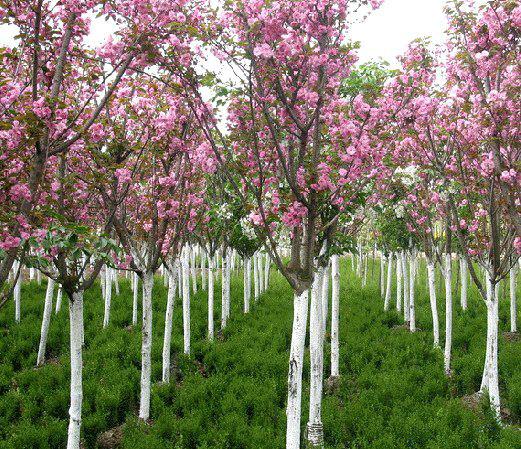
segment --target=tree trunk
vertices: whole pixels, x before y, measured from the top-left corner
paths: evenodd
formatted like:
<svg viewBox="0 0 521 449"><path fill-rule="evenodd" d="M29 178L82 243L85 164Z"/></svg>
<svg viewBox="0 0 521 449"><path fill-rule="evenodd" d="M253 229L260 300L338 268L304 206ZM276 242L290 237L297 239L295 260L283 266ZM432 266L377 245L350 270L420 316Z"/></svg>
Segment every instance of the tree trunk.
<svg viewBox="0 0 521 449"><path fill-rule="evenodd" d="M302 376L307 323L308 305L308 297L309 291L306 290L299 295L294 293L294 312L290 353L289 363L288 384L288 397L286 414L287 418L286 443L286 449L300 449L300 433L302 382Z"/></svg>
<svg viewBox="0 0 521 449"><path fill-rule="evenodd" d="M409 328L411 332L416 332L415 309L415 276L416 272L415 261L415 254L413 249L411 252L409 264L410 273L409 274L409 320L410 326Z"/></svg>
<svg viewBox="0 0 521 449"><path fill-rule="evenodd" d="M227 306L227 290L228 274L229 254L228 250L225 250L222 257L221 283L221 329L225 329L227 322L227 314L226 310Z"/></svg>
<svg viewBox="0 0 521 449"><path fill-rule="evenodd" d="M253 260L254 290L254 301L257 302L260 293L259 282L259 281L258 258L257 253L253 255Z"/></svg>
<svg viewBox="0 0 521 449"><path fill-rule="evenodd" d="M162 359L163 363L162 368L162 380L165 384L169 382L170 374L170 354L171 346L172 326L172 322L175 299L176 291L176 278L177 270L176 263L172 269L167 269L167 272L169 280L168 284L167 303L165 317L165 326Z"/></svg>
<svg viewBox="0 0 521 449"><path fill-rule="evenodd" d="M263 268L262 257L262 253L258 252L257 255L257 272L259 288L259 295L263 293L264 291L264 283Z"/></svg>
<svg viewBox="0 0 521 449"><path fill-rule="evenodd" d="M134 271L133 276L133 298L132 319L132 324L134 327L137 323L138 301L138 295L139 279L138 275Z"/></svg>
<svg viewBox="0 0 521 449"><path fill-rule="evenodd" d="M402 293L402 263L400 255L400 253L397 253L396 260L396 277L397 289L396 294L397 292L396 307L397 311L400 312L402 311L402 298L403 300Z"/></svg>
<svg viewBox="0 0 521 449"><path fill-rule="evenodd" d="M330 277L329 262L328 265L323 269L322 278L321 300L322 302L322 315L323 326L324 336L327 328L327 321L329 309L329 275Z"/></svg>
<svg viewBox="0 0 521 449"><path fill-rule="evenodd" d="M307 425L307 442L310 447L323 447L323 427L321 419L322 391L323 381L323 363L324 323L322 315L322 308L323 300L321 297L324 292L323 287L327 274L327 268L320 268L316 274L311 293L310 323L309 327L310 339L310 395L309 418Z"/></svg>
<svg viewBox="0 0 521 449"><path fill-rule="evenodd" d="M208 337L209 341L213 341L214 337L214 272L214 257L210 256L208 258Z"/></svg>
<svg viewBox="0 0 521 449"><path fill-rule="evenodd" d="M71 365L70 374L71 378L70 387L70 394L69 423L68 430L67 449L80 449L80 443L81 418L82 398L82 362L83 326L83 291L78 292L74 292L69 303L70 327L70 359Z"/></svg>
<svg viewBox="0 0 521 449"><path fill-rule="evenodd" d="M63 290L61 285L59 285L57 293L56 305L55 310L55 314L59 313L59 312L61 309L62 300L63 294Z"/></svg>
<svg viewBox="0 0 521 449"><path fill-rule="evenodd" d="M201 250L201 281L202 289L204 292L207 288L207 281L206 260L206 254L204 250Z"/></svg>
<svg viewBox="0 0 521 449"><path fill-rule="evenodd" d="M401 253L402 269L403 291L403 300L404 320L407 325L410 319L409 294L409 279L407 265L407 256L404 250Z"/></svg>
<svg viewBox="0 0 521 449"><path fill-rule="evenodd" d="M192 290L194 295L197 291L197 283L196 262L196 254L195 247L190 247L190 265L192 281Z"/></svg>
<svg viewBox="0 0 521 449"><path fill-rule="evenodd" d="M142 342L141 355L142 359L141 368L141 392L140 401L139 418L146 422L149 418L150 406L151 370L152 329L152 294L154 279L154 273L150 271L143 272L143 284L142 311L143 315L142 320Z"/></svg>
<svg viewBox="0 0 521 449"><path fill-rule="evenodd" d="M513 333L517 332L517 303L516 298L517 278L516 280L517 272L515 264L510 270L509 276L510 276L509 282L510 292L510 329Z"/></svg>
<svg viewBox="0 0 521 449"><path fill-rule="evenodd" d="M112 269L107 266L105 274L105 306L104 313L103 328L106 328L108 326L110 318L111 301L112 293Z"/></svg>
<svg viewBox="0 0 521 449"><path fill-rule="evenodd" d="M184 353L190 355L190 287L189 282L190 278L189 267L189 262L190 252L189 248L186 248L182 257L182 266L183 308L183 325L184 347Z"/></svg>
<svg viewBox="0 0 521 449"><path fill-rule="evenodd" d="M119 296L120 292L119 283L118 270L114 269L111 269L112 274L112 278L114 282L115 290L116 295Z"/></svg>
<svg viewBox="0 0 521 449"><path fill-rule="evenodd" d="M498 374L498 337L499 305L494 291L496 287L488 278L487 283L487 298L486 302L487 308L487 333L486 354L482 381L480 391L481 393L488 392L489 396L490 404L498 419L500 418L500 400Z"/></svg>
<svg viewBox="0 0 521 449"><path fill-rule="evenodd" d="M16 262L16 269L14 269L15 276L19 269L19 274L15 285L13 295L14 295L15 311L15 319L16 323L20 323L21 315L21 287L23 280L23 271L21 266L21 262ZM37 274L40 274L39 270Z"/></svg>
<svg viewBox="0 0 521 449"><path fill-rule="evenodd" d="M460 302L462 310L467 311L467 301L468 279L468 270L467 261L465 257L461 257L460 260L461 283L461 289Z"/></svg>
<svg viewBox="0 0 521 449"><path fill-rule="evenodd" d="M444 271L445 279L446 313L445 334L444 366L446 374L450 375L451 370L450 366L451 358L452 334L452 277L451 254L449 253L445 255L445 273Z"/></svg>
<svg viewBox="0 0 521 449"><path fill-rule="evenodd" d="M48 277L47 286L44 307L41 329L41 335L38 352L36 366L40 366L43 365L45 358L46 347L48 332L52 310L52 306L54 290L54 280Z"/></svg>
<svg viewBox="0 0 521 449"><path fill-rule="evenodd" d="M393 270L392 272L393 264L393 253L390 253L388 257L387 274L387 283L385 293L384 311L389 311L391 297L392 285L392 278Z"/></svg>
<svg viewBox="0 0 521 449"><path fill-rule="evenodd" d="M380 294L383 298L385 295L385 261L383 253L382 252L380 259Z"/></svg>
<svg viewBox="0 0 521 449"><path fill-rule="evenodd" d="M427 261L427 267L428 281L429 295L431 310L433 325L433 332L434 346L439 348L439 322L437 308L436 290L435 281L435 269L433 261Z"/></svg>
<svg viewBox="0 0 521 449"><path fill-rule="evenodd" d="M264 291L266 291L268 289L269 283L270 269L271 265L271 260L269 254L266 254L265 259L264 279Z"/></svg>
<svg viewBox="0 0 521 449"><path fill-rule="evenodd" d="M331 376L335 377L339 376L339 300L340 284L339 261L339 255L332 255L332 297L331 320Z"/></svg>
<svg viewBox="0 0 521 449"><path fill-rule="evenodd" d="M249 274L250 274L248 270L249 264L249 258L245 256L243 259L243 281L244 309L244 313L249 313L250 309L250 297L249 278Z"/></svg>

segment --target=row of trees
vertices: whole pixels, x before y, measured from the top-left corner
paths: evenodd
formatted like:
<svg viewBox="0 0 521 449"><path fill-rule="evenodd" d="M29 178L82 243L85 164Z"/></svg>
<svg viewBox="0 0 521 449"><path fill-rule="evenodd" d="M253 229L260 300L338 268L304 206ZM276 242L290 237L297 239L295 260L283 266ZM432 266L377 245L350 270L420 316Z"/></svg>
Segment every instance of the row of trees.
<svg viewBox="0 0 521 449"><path fill-rule="evenodd" d="M497 413L500 407L497 362L498 318L497 284L506 276L521 254L519 148L519 37L521 9L517 1L492 1L479 11L468 2L456 1L446 10L450 25L445 46L431 50L426 42L413 42L395 72L375 63L356 68L356 47L345 39L348 21L360 5L346 0L264 2L256 0L227 3L215 11L199 1L41 2L2 2L2 22L18 28L17 46L1 49L0 90L0 198L5 206L0 213L0 286L4 303L16 289L23 264L36 268L59 284L69 299L71 330L71 404L68 448L80 447L83 292L92 286L104 266L130 270L143 282L142 366L140 419L149 419L153 278L162 265L173 285L181 271L184 320L185 352L189 353L189 245L199 244L208 262L209 303L213 304L213 274L216 251L221 251L223 282L223 323L228 319L230 247L240 253L249 274L250 258L259 271L259 259L253 256L262 246L294 291L294 317L288 375L287 448L300 446L302 373L308 314L310 309L311 399L307 435L311 445L322 445L321 410L324 330L328 312L326 272L331 258L333 269L332 323L338 324L338 254L355 250L353 242L362 228L370 228L383 253L420 248L426 255L431 279L435 264L442 266L447 287L446 302L445 370L450 374L451 322L451 253L458 251L488 309L487 347L482 386ZM114 37L94 50L85 43L93 13L114 24ZM235 74L232 84L224 84L211 72L200 73L210 51ZM399 252L404 291L408 292L404 315L414 332L414 307L404 252ZM205 101L203 93L209 85L216 91L215 102ZM334 376L338 375L338 332L334 330L336 366ZM431 291L433 322L437 321L435 292ZM106 289L105 300L108 314L111 299ZM173 291L166 311L173 309ZM475 267L483 268L485 283Z"/></svg>

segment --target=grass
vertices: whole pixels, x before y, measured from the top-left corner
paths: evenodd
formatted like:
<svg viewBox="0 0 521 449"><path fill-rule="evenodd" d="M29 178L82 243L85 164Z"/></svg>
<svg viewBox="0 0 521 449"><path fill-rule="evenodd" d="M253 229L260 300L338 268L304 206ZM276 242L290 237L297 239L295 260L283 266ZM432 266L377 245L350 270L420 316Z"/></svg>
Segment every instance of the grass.
<svg viewBox="0 0 521 449"><path fill-rule="evenodd" d="M99 284L86 293L85 301L84 395L82 433L85 448L95 448L97 435L124 422L122 448L206 448L284 448L287 364L292 318L292 295L285 281L274 273L269 289L246 317L242 312L242 275L233 276L231 322L213 344L206 342L206 294L200 291L192 299L192 357L182 355L182 326L181 301L176 298L172 347L174 374L170 385L161 385L161 357L166 291L158 278L154 291L154 316L151 423L147 426L136 419L139 397L140 356L140 329L130 329L132 295L127 281L121 281L121 295L114 297L110 327L102 330L103 306ZM342 376L338 392L324 396L323 411L326 448L458 448L521 449L521 431L511 426L499 427L486 408L476 413L463 405L460 397L475 392L479 387L484 359L486 314L474 288L469 291L469 310L463 313L459 307L459 295L455 290L453 376L449 381L443 373L442 353L432 347L430 312L423 268L418 280L417 301L417 324L421 331L414 334L392 327L403 320L393 311L384 314L378 287L378 267L370 268L368 286L363 288L347 263L342 263L340 368ZM49 333L47 365L35 370L45 286L29 282L22 289L22 323L15 324L12 304L0 311L0 448L63 448L66 440L69 392L68 317L66 302L57 316L53 314ZM514 422L521 422L521 344L500 337L500 382L503 404L510 409ZM305 364L302 425L307 421L309 367ZM508 300L500 300L500 330L508 329ZM441 324L444 318L443 291L440 284L438 304ZM216 284L216 319L220 312L220 287ZM326 374L329 370L329 347L326 343Z"/></svg>

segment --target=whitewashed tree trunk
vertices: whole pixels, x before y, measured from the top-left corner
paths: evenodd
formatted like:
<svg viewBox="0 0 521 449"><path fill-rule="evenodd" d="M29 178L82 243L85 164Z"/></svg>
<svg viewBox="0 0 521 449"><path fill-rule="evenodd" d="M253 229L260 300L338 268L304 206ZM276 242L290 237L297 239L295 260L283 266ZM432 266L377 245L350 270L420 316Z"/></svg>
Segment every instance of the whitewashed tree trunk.
<svg viewBox="0 0 521 449"><path fill-rule="evenodd" d="M409 328L411 332L415 332L416 330L415 302L415 275L416 269L415 252L413 249L411 252L409 264L409 324Z"/></svg>
<svg viewBox="0 0 521 449"><path fill-rule="evenodd" d="M105 304L104 313L103 328L106 328L108 326L110 318L111 303L112 291L112 280L113 274L111 268L107 266L105 274Z"/></svg>
<svg viewBox="0 0 521 449"><path fill-rule="evenodd" d="M437 309L436 287L435 284L435 269L433 261L428 261L427 264L428 286L433 326L433 332L434 346L439 348L439 321Z"/></svg>
<svg viewBox="0 0 521 449"><path fill-rule="evenodd" d="M20 323L21 315L21 288L23 280L23 271L21 265L21 263L17 261L16 264L16 268L13 270L15 277L18 270L19 270L19 274L15 285L13 295L14 295L15 311L15 319L16 323ZM40 274L39 270L37 274Z"/></svg>
<svg viewBox="0 0 521 449"><path fill-rule="evenodd" d="M228 261L226 273L226 321L228 321L230 317L231 299L231 293L230 295L231 287L231 274L233 270L232 261L234 258L234 252L228 251L227 258L228 256Z"/></svg>
<svg viewBox="0 0 521 449"><path fill-rule="evenodd" d="M407 264L407 256L404 250L401 253L402 269L403 291L403 300L404 320L407 325L410 318L409 295L409 280Z"/></svg>
<svg viewBox="0 0 521 449"><path fill-rule="evenodd" d="M154 273L146 270L143 274L143 281L142 314L143 312L142 323L141 374L141 390L140 401L139 418L146 422L149 419L150 407L151 371L152 330L152 294L154 279Z"/></svg>
<svg viewBox="0 0 521 449"><path fill-rule="evenodd" d="M331 376L335 377L339 376L339 302L340 284L339 261L339 255L333 255L331 260L332 266L332 296L331 319Z"/></svg>
<svg viewBox="0 0 521 449"><path fill-rule="evenodd" d="M323 287L325 278L328 274L326 268L320 268L316 274L311 293L310 320L309 330L310 336L310 394L309 417L307 425L307 440L310 447L323 447L323 427L321 419L322 391L323 381L323 345L324 323L322 315L322 308L323 300L321 297L324 292Z"/></svg>
<svg viewBox="0 0 521 449"><path fill-rule="evenodd" d="M35 271L34 267L30 267L29 270L29 280L32 281L34 280L35 275Z"/></svg>
<svg viewBox="0 0 521 449"><path fill-rule="evenodd" d="M165 316L165 324L163 348L162 359L162 380L165 384L169 382L170 374L170 353L171 347L172 325L173 314L176 292L177 261L176 261L173 268L167 270L169 280L168 285L167 302Z"/></svg>
<svg viewBox="0 0 521 449"><path fill-rule="evenodd" d="M481 393L488 392L489 396L490 404L497 417L500 418L500 401L498 371L498 333L499 311L499 304L494 291L496 287L491 283L490 279L487 279L487 298L486 302L487 308L487 333L486 354L482 381L480 391Z"/></svg>
<svg viewBox="0 0 521 449"><path fill-rule="evenodd" d="M270 270L271 262L270 255L267 253L265 256L265 260L264 279L264 291L268 290L269 282Z"/></svg>
<svg viewBox="0 0 521 449"><path fill-rule="evenodd" d="M119 280L118 271L117 269L113 269L112 272L112 277L114 282L115 290L116 295L118 296L120 295Z"/></svg>
<svg viewBox="0 0 521 449"><path fill-rule="evenodd" d="M38 269L36 273L37 281L38 285L41 285L42 279L42 275L40 271Z"/></svg>
<svg viewBox="0 0 521 449"><path fill-rule="evenodd" d="M401 312L402 308L402 298L403 300L402 293L402 263L400 253L396 253L396 280L397 288L396 295L397 293L396 304L396 308L398 312Z"/></svg>
<svg viewBox="0 0 521 449"><path fill-rule="evenodd" d="M288 397L286 413L287 418L286 441L286 449L300 449L300 434L302 383L302 376L307 323L308 305L308 299L309 291L307 290L300 294L294 293L294 311L289 363L288 382Z"/></svg>
<svg viewBox="0 0 521 449"><path fill-rule="evenodd" d="M249 262L249 258L245 256L243 260L243 286L244 308L244 313L249 313L250 309L250 299L249 278L249 274L250 274L248 270Z"/></svg>
<svg viewBox="0 0 521 449"><path fill-rule="evenodd" d="M446 310L445 331L444 365L446 374L449 375L451 371L450 365L451 361L452 333L452 279L451 254L445 254L445 265L444 269L445 283Z"/></svg>
<svg viewBox="0 0 521 449"><path fill-rule="evenodd" d="M190 251L190 268L192 280L192 290L194 294L197 292L197 288L198 288L197 284L196 261L196 248L191 246Z"/></svg>
<svg viewBox="0 0 521 449"><path fill-rule="evenodd" d="M323 269L322 278L321 297L322 307L322 311L321 318L322 316L324 335L327 328L327 321L329 309L329 278L330 274L329 263L328 261L328 265Z"/></svg>
<svg viewBox="0 0 521 449"><path fill-rule="evenodd" d="M52 310L52 306L54 290L54 280L48 277L47 286L44 307L44 309L41 327L41 334L38 353L37 358L36 366L42 366L45 360L45 355L47 339L50 321Z"/></svg>
<svg viewBox="0 0 521 449"><path fill-rule="evenodd" d="M387 283L385 293L384 310L387 311L389 310L391 297L392 288L393 260L393 253L390 253L388 257L387 270Z"/></svg>
<svg viewBox="0 0 521 449"><path fill-rule="evenodd" d="M363 281L362 281L364 288L367 284L368 267L368 263L369 257L367 253L364 258L363 273Z"/></svg>
<svg viewBox="0 0 521 449"><path fill-rule="evenodd" d="M253 260L254 290L254 301L257 302L260 293L259 282L259 281L258 259L257 254L253 254Z"/></svg>
<svg viewBox="0 0 521 449"><path fill-rule="evenodd" d="M61 285L59 285L57 292L57 296L55 310L55 314L59 313L59 312L61 309L62 300L63 294L63 290Z"/></svg>
<svg viewBox="0 0 521 449"><path fill-rule="evenodd" d="M385 295L385 257L382 253L380 259L380 294L383 298Z"/></svg>
<svg viewBox="0 0 521 449"><path fill-rule="evenodd" d="M138 303L138 297L139 279L138 275L134 271L133 276L133 296L132 317L132 324L134 327L137 323Z"/></svg>
<svg viewBox="0 0 521 449"><path fill-rule="evenodd" d="M214 259L211 255L208 258L208 337L209 341L213 341L214 337L214 272Z"/></svg>
<svg viewBox="0 0 521 449"><path fill-rule="evenodd" d="M206 253L203 249L201 252L201 281L202 289L204 292L207 288L207 277L206 262L207 256L206 258Z"/></svg>
<svg viewBox="0 0 521 449"><path fill-rule="evenodd" d="M186 248L183 255L182 260L182 280L183 308L183 325L184 347L184 353L190 355L190 289L189 282L190 278L189 267L189 261L190 253L188 248Z"/></svg>
<svg viewBox="0 0 521 449"><path fill-rule="evenodd" d="M105 303L106 299L106 283L107 285L106 277L108 268L109 267L105 266L101 269L99 276L100 276L100 282L102 293L102 297Z"/></svg>
<svg viewBox="0 0 521 449"><path fill-rule="evenodd" d="M509 278L510 301L510 331L514 333L517 332L517 302L516 297L517 281L516 277L517 275L517 271L515 265L510 269L509 275L510 279Z"/></svg>
<svg viewBox="0 0 521 449"><path fill-rule="evenodd" d="M462 256L460 259L461 286L460 295L460 302L462 310L467 311L467 302L468 280L468 267L466 258Z"/></svg>
<svg viewBox="0 0 521 449"><path fill-rule="evenodd" d="M257 256L257 272L259 288L259 295L263 293L264 291L263 267L262 258L262 253L258 252L256 258Z"/></svg>
<svg viewBox="0 0 521 449"><path fill-rule="evenodd" d="M225 329L227 322L227 314L226 310L227 306L227 291L228 273L229 253L226 249L223 254L222 260L221 281L221 329Z"/></svg>
<svg viewBox="0 0 521 449"><path fill-rule="evenodd" d="M83 291L73 293L73 296L69 303L70 327L70 357L71 369L69 421L67 444L67 449L80 449L80 443L81 418L82 398L82 362L83 326Z"/></svg>

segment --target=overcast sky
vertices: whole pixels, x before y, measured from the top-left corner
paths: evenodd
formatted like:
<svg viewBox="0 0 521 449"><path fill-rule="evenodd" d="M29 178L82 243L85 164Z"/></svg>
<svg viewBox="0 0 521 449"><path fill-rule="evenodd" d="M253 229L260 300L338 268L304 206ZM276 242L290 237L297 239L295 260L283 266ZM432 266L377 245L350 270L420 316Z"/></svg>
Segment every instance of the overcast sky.
<svg viewBox="0 0 521 449"><path fill-rule="evenodd" d="M349 32L350 39L361 41L361 47L359 54L362 62L372 59L381 58L389 61L393 66L396 62L396 57L405 51L409 42L418 37L430 36L434 42L440 42L446 23L443 13L443 6L446 0L385 0L382 6L371 14L363 23L354 23ZM90 41L94 44L103 42L111 30L105 21L99 20L93 23ZM4 26L0 26L0 45L11 44L14 30L8 29Z"/></svg>
<svg viewBox="0 0 521 449"><path fill-rule="evenodd" d="M388 61L392 65L396 64L396 57L404 53L409 42L419 37L430 37L433 43L440 43L443 38L443 33L446 28L446 21L443 11L445 0L385 0L382 6L371 14L364 22L353 24L349 33L350 39L361 41L361 47L359 51L360 61L364 62L368 60L381 58Z"/></svg>

